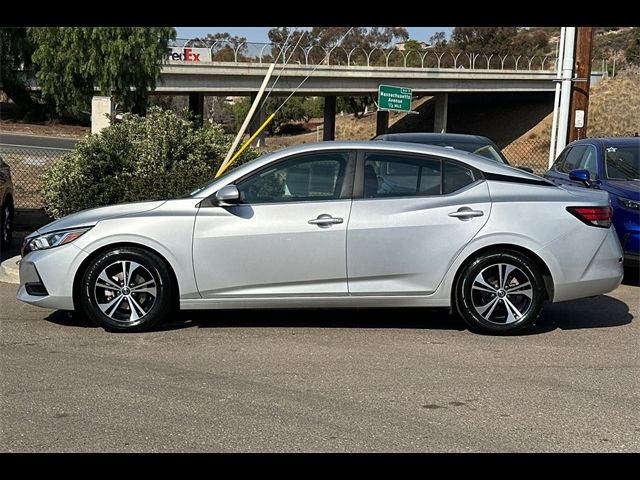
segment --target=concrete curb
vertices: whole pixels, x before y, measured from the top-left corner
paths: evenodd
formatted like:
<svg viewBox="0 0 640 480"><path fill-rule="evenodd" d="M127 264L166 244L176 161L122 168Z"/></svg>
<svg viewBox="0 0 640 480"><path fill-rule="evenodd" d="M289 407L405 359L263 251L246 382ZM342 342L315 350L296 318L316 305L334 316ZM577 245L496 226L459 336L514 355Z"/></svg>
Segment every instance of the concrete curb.
<svg viewBox="0 0 640 480"><path fill-rule="evenodd" d="M0 282L10 283L15 284L19 284L19 267L17 263L20 259L20 256L15 256L6 260L0 264Z"/></svg>

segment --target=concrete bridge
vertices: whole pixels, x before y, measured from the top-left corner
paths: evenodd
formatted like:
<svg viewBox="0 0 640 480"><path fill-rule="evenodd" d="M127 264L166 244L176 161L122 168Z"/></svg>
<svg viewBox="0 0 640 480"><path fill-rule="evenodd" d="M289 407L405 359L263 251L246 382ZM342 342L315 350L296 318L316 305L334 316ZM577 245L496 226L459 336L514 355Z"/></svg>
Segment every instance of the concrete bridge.
<svg viewBox="0 0 640 480"><path fill-rule="evenodd" d="M390 84L411 88L416 95L431 95L436 96L435 131L446 131L446 123L449 94L475 94L501 92L552 92L555 87L555 72L546 70L513 70L453 68L426 68L370 66L324 65L286 65L271 95L289 95L309 75L309 79L297 90L296 95L325 97L323 140L335 139L336 96L375 95L380 84ZM171 62L162 67L161 77L155 90L155 94L189 95L189 107L195 114L203 114L204 95L227 96L250 96L257 92L270 65L262 63L223 62L200 63ZM378 111L378 133L385 133L388 123L388 112ZM256 122L258 126L265 113L261 112ZM274 77L280 72L281 66L276 66Z"/></svg>

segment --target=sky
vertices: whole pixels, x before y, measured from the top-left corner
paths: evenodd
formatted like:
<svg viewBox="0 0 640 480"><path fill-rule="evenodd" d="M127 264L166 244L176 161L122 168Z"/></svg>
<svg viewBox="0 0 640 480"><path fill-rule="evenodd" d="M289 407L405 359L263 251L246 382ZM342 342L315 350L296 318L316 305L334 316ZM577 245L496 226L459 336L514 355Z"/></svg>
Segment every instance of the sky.
<svg viewBox="0 0 640 480"><path fill-rule="evenodd" d="M205 37L208 33L227 32L235 36L241 36L246 37L248 42L268 42L267 32L273 27L175 27L177 32L177 39L185 39L197 37ZM438 31L443 31L449 36L453 27L406 27L409 33L411 39L427 42L432 35Z"/></svg>

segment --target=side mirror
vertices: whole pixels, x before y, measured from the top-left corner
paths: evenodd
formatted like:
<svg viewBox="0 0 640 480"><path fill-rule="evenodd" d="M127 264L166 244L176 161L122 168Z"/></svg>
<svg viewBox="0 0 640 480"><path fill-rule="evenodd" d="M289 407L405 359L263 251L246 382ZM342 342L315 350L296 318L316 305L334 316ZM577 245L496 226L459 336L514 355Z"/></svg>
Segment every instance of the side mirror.
<svg viewBox="0 0 640 480"><path fill-rule="evenodd" d="M588 189L591 186L590 175L588 171L579 169L570 171L569 176L570 180L575 181L583 182Z"/></svg>
<svg viewBox="0 0 640 480"><path fill-rule="evenodd" d="M516 168L526 172L531 173L533 174L534 172L532 168L524 166L517 166Z"/></svg>
<svg viewBox="0 0 640 480"><path fill-rule="evenodd" d="M215 199L218 204L233 204L239 202L240 198L240 193L238 189L235 185L226 185L217 192L215 194Z"/></svg>

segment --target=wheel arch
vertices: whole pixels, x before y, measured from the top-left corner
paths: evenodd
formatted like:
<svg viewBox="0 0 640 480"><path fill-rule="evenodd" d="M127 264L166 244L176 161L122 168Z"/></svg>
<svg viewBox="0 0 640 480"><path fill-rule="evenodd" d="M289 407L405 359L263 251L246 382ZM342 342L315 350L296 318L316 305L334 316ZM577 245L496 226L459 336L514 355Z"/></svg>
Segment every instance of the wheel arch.
<svg viewBox="0 0 640 480"><path fill-rule="evenodd" d="M118 242L100 247L90 253L82 262L76 271L73 283L72 292L74 308L78 312L80 308L79 293L80 295L80 281L91 261L101 254L112 249L128 247L135 248L146 251L155 255L163 261L169 273L171 280L173 289L172 290L173 302L178 306L180 295L179 285L175 271L169 261L158 251L146 245L133 242Z"/></svg>
<svg viewBox="0 0 640 480"><path fill-rule="evenodd" d="M455 306L455 293L457 289L457 284L461 274L467 266L471 262L480 255L493 251L500 250L508 250L525 256L535 263L540 270L544 283L546 300L552 300L554 297L554 283L552 274L547 264L541 257L531 250L523 246L507 243L499 243L482 247L468 254L459 266L454 276L451 291L451 305Z"/></svg>
<svg viewBox="0 0 640 480"><path fill-rule="evenodd" d="M10 204L13 209L15 206L15 204L12 193L10 190L9 192L7 192L2 202L2 206L3 206L8 203Z"/></svg>

